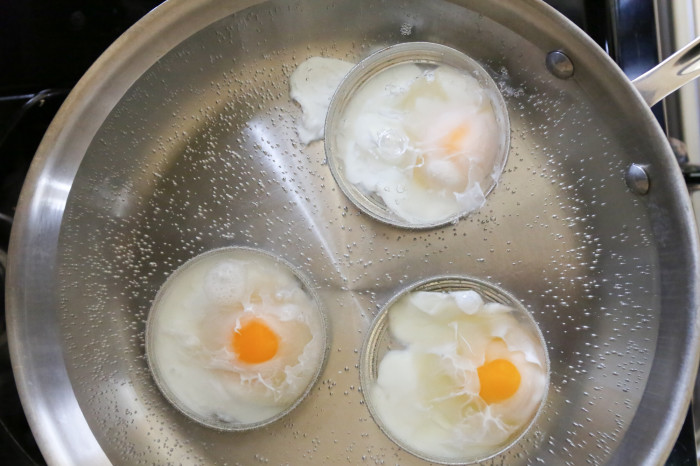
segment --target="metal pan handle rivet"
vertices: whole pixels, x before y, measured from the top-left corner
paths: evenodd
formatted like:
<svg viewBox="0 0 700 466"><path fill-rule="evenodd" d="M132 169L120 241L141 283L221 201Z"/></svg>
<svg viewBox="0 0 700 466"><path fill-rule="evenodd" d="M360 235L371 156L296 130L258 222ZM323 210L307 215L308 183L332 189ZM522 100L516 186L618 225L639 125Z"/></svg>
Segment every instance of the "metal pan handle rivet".
<svg viewBox="0 0 700 466"><path fill-rule="evenodd" d="M562 79L567 79L574 75L574 67L573 63L567 55L561 51L557 50L548 53L545 62L547 69L556 77Z"/></svg>
<svg viewBox="0 0 700 466"><path fill-rule="evenodd" d="M647 194L650 188L650 182L647 170L643 165L632 163L627 169L625 176L625 182L629 189L636 194L643 195Z"/></svg>

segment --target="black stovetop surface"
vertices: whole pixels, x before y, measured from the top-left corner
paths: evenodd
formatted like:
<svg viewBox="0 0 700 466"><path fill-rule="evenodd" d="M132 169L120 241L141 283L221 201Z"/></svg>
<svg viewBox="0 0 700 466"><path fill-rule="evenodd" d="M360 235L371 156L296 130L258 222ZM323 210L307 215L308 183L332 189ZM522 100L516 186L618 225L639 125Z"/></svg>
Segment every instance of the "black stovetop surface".
<svg viewBox="0 0 700 466"><path fill-rule="evenodd" d="M120 34L158 4L162 0L3 0L0 5L0 281L4 282L6 254L14 211L24 178L40 141L50 122L70 90L93 62ZM656 31L652 1L596 0L546 0L589 34L621 66L631 79L657 64ZM24 465L45 464L24 417L11 370L5 327L4 289L0 288L0 450L0 464ZM693 421L690 412L667 465L697 465ZM662 123L660 107L653 109Z"/></svg>

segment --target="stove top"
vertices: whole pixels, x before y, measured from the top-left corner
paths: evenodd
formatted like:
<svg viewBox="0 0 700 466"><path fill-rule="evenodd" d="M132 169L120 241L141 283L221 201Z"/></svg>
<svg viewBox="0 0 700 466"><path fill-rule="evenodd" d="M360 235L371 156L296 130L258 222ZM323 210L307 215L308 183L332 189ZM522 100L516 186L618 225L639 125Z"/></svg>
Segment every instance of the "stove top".
<svg viewBox="0 0 700 466"><path fill-rule="evenodd" d="M13 215L23 181L37 147L50 122L70 90L87 69L118 36L145 14L159 4L158 0L6 0L0 3L0 86L0 280L4 281L5 261ZM657 37L668 33L668 29L658 29L653 2L632 2L620 0L547 0L551 4L589 34L620 66L631 79L653 67L658 61ZM24 417L11 370L4 319L4 291L0 290L0 302L3 318L0 322L0 409L0 464L45 464ZM693 420L689 413L678 441L667 464L674 465L697 464ZM663 127L667 127L668 115L661 104L652 109ZM672 129L683 125L671 123Z"/></svg>

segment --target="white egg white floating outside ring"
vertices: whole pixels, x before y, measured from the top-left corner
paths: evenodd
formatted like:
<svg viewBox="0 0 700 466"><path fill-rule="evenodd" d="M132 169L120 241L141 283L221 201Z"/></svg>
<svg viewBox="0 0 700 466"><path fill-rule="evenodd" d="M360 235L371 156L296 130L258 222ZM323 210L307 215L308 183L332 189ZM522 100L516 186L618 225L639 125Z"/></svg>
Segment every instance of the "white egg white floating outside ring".
<svg viewBox="0 0 700 466"><path fill-rule="evenodd" d="M515 298L495 285L467 276L446 276L431 278L412 285L395 296L384 306L373 323L363 346L360 369L361 385L370 414L383 432L401 448L422 459L440 464L462 464L478 462L494 457L515 445L534 425L547 397L549 381L549 358L541 332L534 318ZM432 385L437 384L433 378L419 378L420 371L405 362L415 363L411 357L418 343L418 354L426 348L420 348L422 338L429 342L435 329L428 321L432 318L430 304L435 296L426 296L422 318L427 320L419 322L408 320L404 312L403 322L391 324L391 307L411 299L422 299L424 295L436 295L449 300L453 294L466 301L455 306L461 308L481 307L496 316L503 312L503 322L496 321L499 331L508 331L509 335L505 338L512 347L500 351L508 351L508 358L514 355L522 359L518 364L518 370L533 375L533 380L524 380L511 400L486 406L487 409L513 409L514 403L528 407L521 424L512 426L504 439L494 442L488 438L483 443L466 441L463 445L442 442L449 430L432 432L439 435L441 444L430 444L431 431L425 430L419 434L411 433L412 426L424 424L415 422L423 416L426 424L431 423L440 412L421 413L409 412L426 400L420 399L405 401L412 395L411 378L415 379L418 389L430 380ZM392 335L392 326L403 325L402 336ZM400 399L401 410L397 413L388 411L397 406L388 400L393 397L394 402ZM450 354L450 337L444 339L445 354ZM383 367L382 363L388 355L389 365ZM413 342L407 344L404 338L407 334ZM437 350L427 343L430 353ZM453 329L441 329L450 333ZM440 348L434 354L441 355ZM469 363L468 358L460 363ZM478 360L475 365L484 364ZM445 375L436 370L439 376ZM529 368L525 368L525 359Z"/></svg>
<svg viewBox="0 0 700 466"><path fill-rule="evenodd" d="M506 105L496 84L478 63L455 49L435 43L414 42L394 45L373 54L359 63L345 76L332 98L325 122L325 151L330 169L341 190L359 209L379 221L403 228L422 229L449 224L480 208L496 185L507 159L510 143L510 125ZM411 98L410 110L402 103ZM436 100L433 96L441 92L446 92ZM463 125L455 124L456 119L462 119Z"/></svg>
<svg viewBox="0 0 700 466"><path fill-rule="evenodd" d="M290 91L290 97L300 105L302 110L302 116L296 125L298 137L304 145L322 139L324 135L324 127L327 114L333 95L345 76L356 64L333 58L313 56L300 64L289 77Z"/></svg>
<svg viewBox="0 0 700 466"><path fill-rule="evenodd" d="M228 247L208 251L189 260L169 276L154 299L146 326L146 357L156 384L170 404L189 418L211 428L228 431L250 430L269 424L288 414L303 400L317 380L327 356L327 324L321 303L307 280L285 261L266 252L246 247ZM269 360L258 364L248 364L236 360L234 351L227 347L231 333L245 320L263 320L280 338L279 353ZM301 334L307 341L298 341Z"/></svg>

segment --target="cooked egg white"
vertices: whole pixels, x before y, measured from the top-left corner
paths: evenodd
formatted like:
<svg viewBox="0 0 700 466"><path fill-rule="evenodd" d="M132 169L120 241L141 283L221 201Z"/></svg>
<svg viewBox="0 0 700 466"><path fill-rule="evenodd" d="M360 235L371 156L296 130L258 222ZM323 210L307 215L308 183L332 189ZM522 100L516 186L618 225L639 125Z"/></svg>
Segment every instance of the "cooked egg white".
<svg viewBox="0 0 700 466"><path fill-rule="evenodd" d="M401 298L388 310L389 330L403 348L389 350L380 361L376 381L370 390L371 407L381 425L394 439L419 456L441 462L478 460L498 452L521 433L532 421L545 395L548 371L544 346L536 331L516 314L512 308L496 303L485 303L476 291L454 291L449 293L435 292L412 292Z"/></svg>
<svg viewBox="0 0 700 466"><path fill-rule="evenodd" d="M370 78L352 95L340 118L343 122L333 129L337 134L337 157L347 180L369 196L378 196L386 208L405 221L417 226L438 224L479 209L485 202L486 194L497 182L505 161L504 142L510 135L503 134L492 105L492 95L472 75L447 65L427 66L408 62L388 67ZM352 67L352 63L332 58L312 57L299 65L290 78L290 95L302 107L302 119L296 126L300 140L307 144L324 136L324 126L330 102L337 88Z"/></svg>
<svg viewBox="0 0 700 466"><path fill-rule="evenodd" d="M176 406L199 421L221 427L259 423L275 417L286 410L306 392L320 370L325 351L325 329L323 319L316 302L303 289L300 282L288 268L269 256L252 250L230 248L199 256L174 273L160 291L149 317L147 347L149 361L161 388Z"/></svg>
<svg viewBox="0 0 700 466"><path fill-rule="evenodd" d="M428 67L411 63L404 63L386 68L370 78L351 96L336 128L336 152L348 181L367 194L380 196L386 207L406 221L420 225L446 221L480 208L484 204L486 194L498 179L502 166L501 142L503 137L488 93L472 75L446 65Z"/></svg>
<svg viewBox="0 0 700 466"><path fill-rule="evenodd" d="M332 58L316 57L311 57L297 67L290 77L290 96L299 103L302 109L302 119L297 126L297 130L300 140L305 144L323 138L325 119L331 99L342 79L354 65L348 62Z"/></svg>

